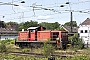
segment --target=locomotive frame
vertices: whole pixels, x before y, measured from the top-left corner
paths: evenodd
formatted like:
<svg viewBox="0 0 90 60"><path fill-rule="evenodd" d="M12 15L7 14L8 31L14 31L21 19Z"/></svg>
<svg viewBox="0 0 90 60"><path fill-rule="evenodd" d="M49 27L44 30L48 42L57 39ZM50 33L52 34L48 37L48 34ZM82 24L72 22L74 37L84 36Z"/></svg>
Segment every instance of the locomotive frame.
<svg viewBox="0 0 90 60"><path fill-rule="evenodd" d="M18 34L18 40L16 41L15 39L15 45L17 45L22 48L27 47L42 47L44 44L44 42L47 42L49 38L50 42L48 43L51 44L56 47L59 48L66 48L66 46L68 42L68 32L66 31L50 30L46 30L46 28L41 26L38 27L32 27L28 28L28 31L20 31Z"/></svg>

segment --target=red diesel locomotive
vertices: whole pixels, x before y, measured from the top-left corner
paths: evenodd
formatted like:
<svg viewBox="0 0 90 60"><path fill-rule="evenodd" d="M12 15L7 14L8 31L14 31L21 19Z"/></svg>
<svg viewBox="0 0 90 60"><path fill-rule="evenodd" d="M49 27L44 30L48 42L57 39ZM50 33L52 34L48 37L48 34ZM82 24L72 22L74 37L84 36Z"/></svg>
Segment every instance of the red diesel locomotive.
<svg viewBox="0 0 90 60"><path fill-rule="evenodd" d="M18 34L18 39L19 40L15 41L15 44L19 45L21 47L38 47L43 46L43 43L49 40L50 40L50 44L51 44L59 48L66 47L68 40L68 32L66 31L52 30L46 30L46 28L41 26L37 27L32 27L28 28L28 31L20 31Z"/></svg>

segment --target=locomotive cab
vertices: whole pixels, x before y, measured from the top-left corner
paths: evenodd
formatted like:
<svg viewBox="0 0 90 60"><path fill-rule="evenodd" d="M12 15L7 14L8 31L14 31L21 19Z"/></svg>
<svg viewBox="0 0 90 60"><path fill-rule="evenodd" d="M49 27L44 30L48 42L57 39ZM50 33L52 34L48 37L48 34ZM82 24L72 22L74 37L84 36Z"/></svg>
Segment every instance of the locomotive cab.
<svg viewBox="0 0 90 60"><path fill-rule="evenodd" d="M41 26L39 27L32 27L28 28L29 33L28 34L28 40L31 41L37 41L37 33L38 31L42 31L46 29L46 28Z"/></svg>

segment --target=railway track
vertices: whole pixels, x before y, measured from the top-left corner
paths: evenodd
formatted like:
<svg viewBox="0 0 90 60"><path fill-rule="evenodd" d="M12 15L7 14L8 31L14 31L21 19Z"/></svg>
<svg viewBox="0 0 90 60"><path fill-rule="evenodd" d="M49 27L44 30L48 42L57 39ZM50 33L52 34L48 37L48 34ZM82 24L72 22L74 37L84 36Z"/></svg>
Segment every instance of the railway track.
<svg viewBox="0 0 90 60"><path fill-rule="evenodd" d="M9 52L11 53L6 53L4 54L9 54L21 56L28 56L33 57L44 58L44 55L43 54L35 53L28 53L16 52ZM56 57L68 57L66 56L70 57L73 57L75 55L71 54L54 54L51 56Z"/></svg>
<svg viewBox="0 0 90 60"><path fill-rule="evenodd" d="M36 57L43 58L45 56L43 54L37 53L27 52L29 53L17 52L11 52L7 53L4 53L8 55L9 54L21 56L27 56ZM73 57L78 55L78 56L82 54L86 54L83 52L84 53L80 52L82 53L78 52L77 51L78 54L73 53L75 52L69 52L63 51L65 52L57 52L52 55L54 57ZM1 52L0 54L2 54Z"/></svg>
<svg viewBox="0 0 90 60"><path fill-rule="evenodd" d="M26 56L37 57L44 57L43 54L33 53L29 53L17 52L13 52L9 53L9 54L22 56Z"/></svg>

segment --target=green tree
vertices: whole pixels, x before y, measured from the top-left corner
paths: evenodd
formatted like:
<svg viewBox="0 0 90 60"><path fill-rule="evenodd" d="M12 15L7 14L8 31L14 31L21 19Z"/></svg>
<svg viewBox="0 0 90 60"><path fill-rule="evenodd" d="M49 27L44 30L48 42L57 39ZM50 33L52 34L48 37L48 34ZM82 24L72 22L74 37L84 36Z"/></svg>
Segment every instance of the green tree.
<svg viewBox="0 0 90 60"><path fill-rule="evenodd" d="M6 23L4 21L0 21L0 28L3 27L1 28L6 28Z"/></svg>
<svg viewBox="0 0 90 60"><path fill-rule="evenodd" d="M16 22L10 22L12 21L6 23L7 25L10 24L19 24Z"/></svg>
<svg viewBox="0 0 90 60"><path fill-rule="evenodd" d="M72 21L73 27L76 27L77 26L77 22L76 21ZM67 22L63 25L66 26L71 26L71 22Z"/></svg>
<svg viewBox="0 0 90 60"><path fill-rule="evenodd" d="M32 21L23 22L19 24L19 29L17 30L21 31L23 29L27 30L29 27L35 27L39 26L37 21L34 21L30 20Z"/></svg>
<svg viewBox="0 0 90 60"><path fill-rule="evenodd" d="M31 20L30 22L28 21L24 23L24 26L25 30L30 27L34 27L38 26L38 22L34 21Z"/></svg>
<svg viewBox="0 0 90 60"><path fill-rule="evenodd" d="M46 29L50 30L54 30L60 28L59 26L61 25L57 22L53 23L43 22L38 25L46 27Z"/></svg>
<svg viewBox="0 0 90 60"><path fill-rule="evenodd" d="M21 31L23 28L24 30L24 28L23 24L24 26L24 22L23 22L19 24L18 31Z"/></svg>

